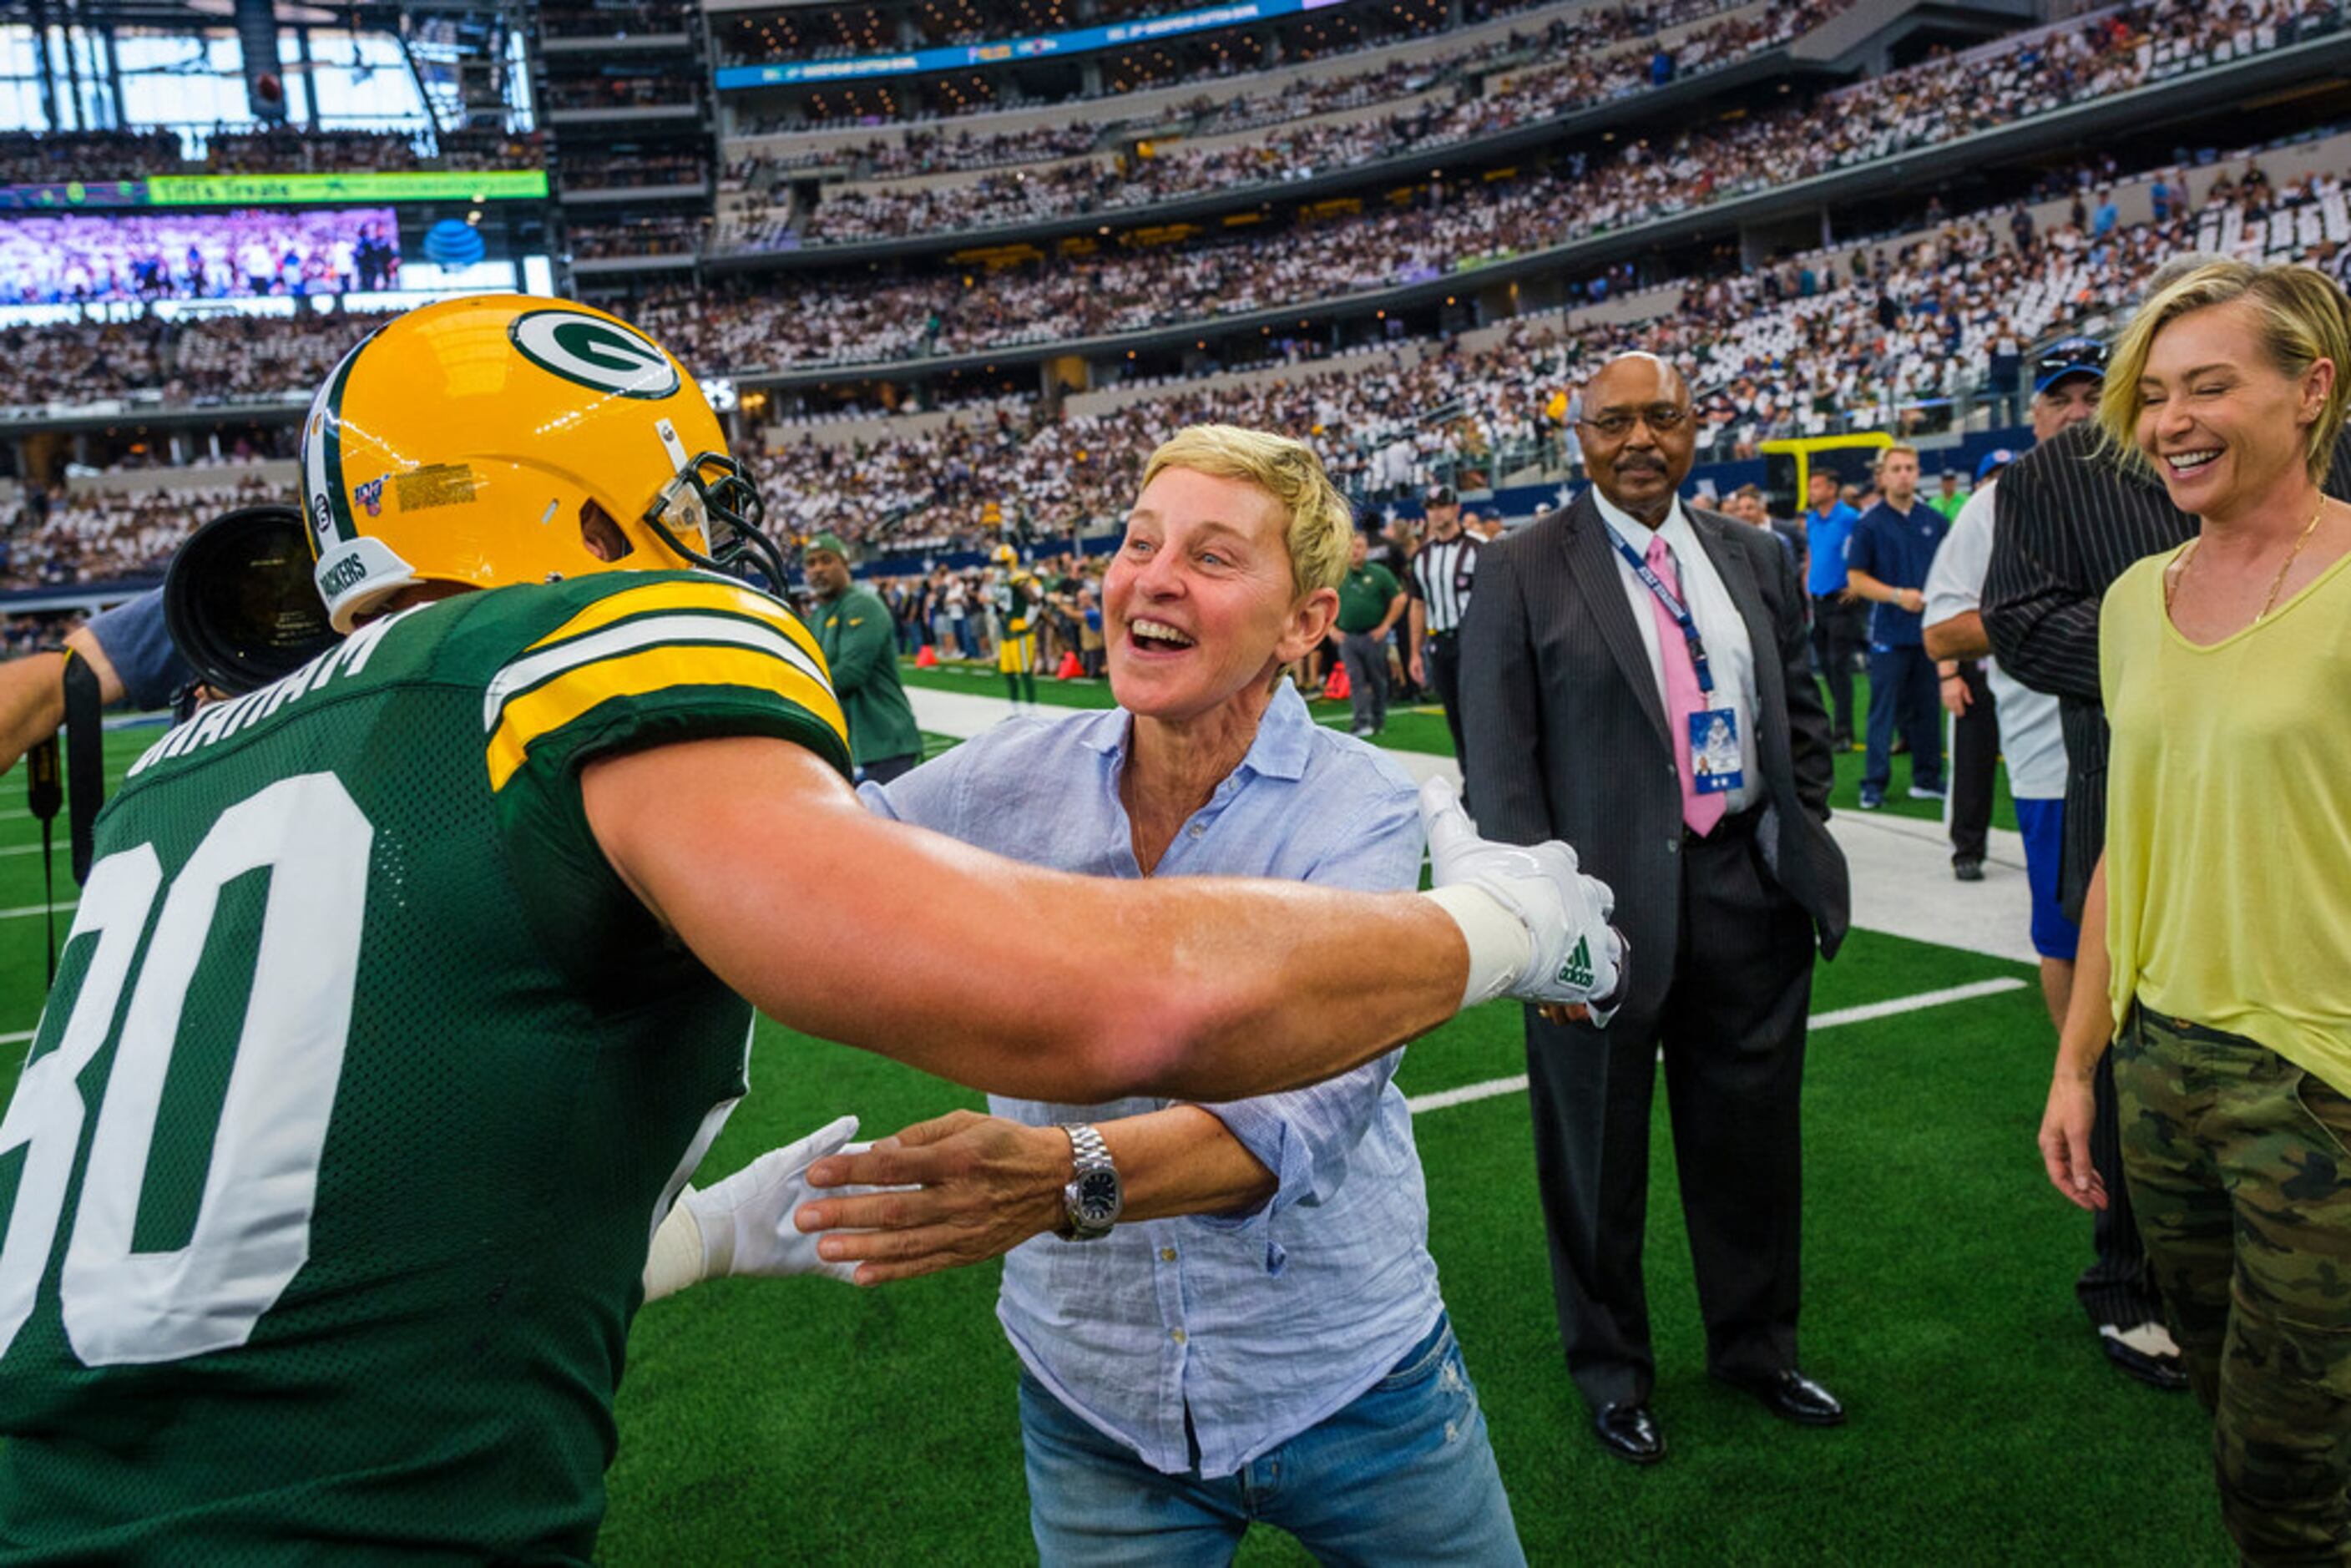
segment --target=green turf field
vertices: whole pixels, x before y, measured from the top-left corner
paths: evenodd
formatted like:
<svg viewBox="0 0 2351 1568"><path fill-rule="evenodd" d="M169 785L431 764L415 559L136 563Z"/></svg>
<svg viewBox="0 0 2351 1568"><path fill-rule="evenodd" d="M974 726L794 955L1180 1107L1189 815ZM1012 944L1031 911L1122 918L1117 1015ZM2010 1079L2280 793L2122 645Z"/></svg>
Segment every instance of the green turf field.
<svg viewBox="0 0 2351 1568"><path fill-rule="evenodd" d="M1805 1364L1848 1402L1852 1424L1831 1432L1788 1428L1708 1380L1660 1096L1648 1265L1661 1372L1655 1402L1673 1451L1665 1465L1638 1471L1600 1453L1559 1361L1522 1094L1501 1094L1418 1116L1435 1252L1531 1557L1537 1563L2227 1563L2206 1460L2207 1427L2188 1396L2154 1395L2106 1370L2069 1289L2088 1249L2088 1221L2047 1190L2032 1145L2051 1049L2038 993L2023 984L2000 994L1814 1031L1808 1067ZM633 1333L603 1554L612 1564L984 1564L1030 1562L1009 1354L992 1318L992 1267L866 1292L828 1281L721 1281L651 1307ZM752 1059L752 1090L704 1169L721 1173L846 1111L873 1136L977 1098L883 1060L767 1027ZM0 792L0 1034L16 1035L5 1079L38 1012L44 969L37 833L24 814L21 771ZM2022 966L1860 932L1819 977L1815 1015L1973 982L2029 978ZM1460 1019L1412 1049L1399 1082L1413 1095L1522 1072L1516 1010L1499 1003ZM1289 1542L1259 1531L1244 1562L1304 1562ZM109 742L117 773L155 733L131 731Z"/></svg>

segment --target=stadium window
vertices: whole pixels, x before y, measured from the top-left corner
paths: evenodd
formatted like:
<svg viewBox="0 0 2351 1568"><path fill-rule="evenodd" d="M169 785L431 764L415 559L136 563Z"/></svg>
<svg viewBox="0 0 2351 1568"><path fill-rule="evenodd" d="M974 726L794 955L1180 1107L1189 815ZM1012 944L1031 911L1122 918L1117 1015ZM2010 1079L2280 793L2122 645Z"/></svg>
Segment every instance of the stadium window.
<svg viewBox="0 0 2351 1568"><path fill-rule="evenodd" d="M124 124L133 127L152 126L198 131L223 123L248 123L252 117L242 76L242 52L235 35L225 32L191 34L124 29L116 33L115 47L120 77Z"/></svg>
<svg viewBox="0 0 2351 1568"><path fill-rule="evenodd" d="M0 28L0 130L34 131L48 129L47 116L42 105L32 30L25 25L10 25Z"/></svg>

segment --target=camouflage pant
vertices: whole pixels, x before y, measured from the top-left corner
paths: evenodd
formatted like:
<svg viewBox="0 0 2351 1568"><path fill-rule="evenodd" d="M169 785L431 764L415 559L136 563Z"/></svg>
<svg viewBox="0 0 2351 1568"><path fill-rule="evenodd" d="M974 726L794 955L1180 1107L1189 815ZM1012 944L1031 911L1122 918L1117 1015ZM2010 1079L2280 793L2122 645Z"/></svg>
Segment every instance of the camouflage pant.
<svg viewBox="0 0 2351 1568"><path fill-rule="evenodd" d="M2251 1040L2138 1011L2114 1046L2126 1172L2142 1237L2199 1397L2215 1416L2215 1463L2224 1520L2246 1563L2261 1565L2351 1563L2351 1099Z"/></svg>

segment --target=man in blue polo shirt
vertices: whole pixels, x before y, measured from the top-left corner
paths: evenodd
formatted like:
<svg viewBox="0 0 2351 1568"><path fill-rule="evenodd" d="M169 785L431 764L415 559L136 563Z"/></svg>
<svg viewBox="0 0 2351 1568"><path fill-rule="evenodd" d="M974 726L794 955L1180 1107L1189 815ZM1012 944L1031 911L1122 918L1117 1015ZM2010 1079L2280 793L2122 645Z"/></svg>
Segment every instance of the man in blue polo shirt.
<svg viewBox="0 0 2351 1568"><path fill-rule="evenodd" d="M1898 725L1910 750L1912 798L1940 800L1944 797L1942 734L1937 673L1923 646L1922 620L1927 574L1949 526L1940 513L1917 497L1919 466L1916 448L1897 444L1883 449L1876 472L1881 499L1855 522L1844 554L1849 591L1875 605L1870 628L1870 687L1865 763L1859 804L1866 810L1882 807L1890 779L1891 744Z"/></svg>
<svg viewBox="0 0 2351 1568"><path fill-rule="evenodd" d="M1859 514L1841 498L1839 475L1833 469L1821 465L1809 469L1804 526L1809 561L1806 574L1813 612L1811 636L1815 665L1826 686L1833 724L1833 743L1837 751L1851 749L1855 737L1853 678L1854 656L1865 646L1865 610L1848 595L1845 545Z"/></svg>

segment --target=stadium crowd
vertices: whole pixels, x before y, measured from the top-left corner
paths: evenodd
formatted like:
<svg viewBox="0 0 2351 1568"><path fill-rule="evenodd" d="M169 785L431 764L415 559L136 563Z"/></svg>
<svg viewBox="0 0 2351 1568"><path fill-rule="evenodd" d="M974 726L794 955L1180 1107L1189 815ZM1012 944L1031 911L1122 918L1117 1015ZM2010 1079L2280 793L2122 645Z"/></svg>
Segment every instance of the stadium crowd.
<svg viewBox="0 0 2351 1568"><path fill-rule="evenodd" d="M729 370L882 361L1121 332L1331 298L1434 277L1496 257L1552 246L1819 173L1852 167L2165 78L2226 52L2252 53L2343 25L2345 0L2248 0L2226 13L2183 0L2158 0L1970 56L1928 62L1796 107L1682 133L1668 144L1635 141L1605 162L1587 163L1579 151L1551 170L1495 186L1433 189L1418 205L1203 246L1105 255L1045 269L1008 269L970 281L953 275L899 284L778 283L764 290L770 324L749 335L717 327Z"/></svg>
<svg viewBox="0 0 2351 1568"><path fill-rule="evenodd" d="M183 143L174 132L160 131L119 131L57 133L11 132L0 136L0 183L26 184L137 179L151 173L180 172L183 158Z"/></svg>
<svg viewBox="0 0 2351 1568"><path fill-rule="evenodd" d="M72 405L153 391L177 405L304 397L358 337L375 324L375 318L302 312L286 318L225 314L175 319L0 328L0 341L19 372L26 399Z"/></svg>
<svg viewBox="0 0 2351 1568"><path fill-rule="evenodd" d="M1546 57L1572 46L1589 48L1695 21L1745 0L1676 0L1556 19L1543 28L1471 43L1454 52L1392 61L1332 78L1297 78L1277 87L1218 100L1207 95L1140 119L1092 118L995 133L916 123L893 139L877 136L862 146L798 151L764 148L730 162L726 183L781 204L790 174L816 168L845 167L855 180L879 180L988 170L1078 158L1151 132L1157 138L1185 140L1227 135L1374 105L1421 93L1499 61ZM756 214L721 235L726 247L750 249L800 241L767 214ZM1113 205L1185 193L1172 177L1154 177L1152 165L1139 162L1132 172L1115 175L1108 189L1134 185L1142 192ZM733 143L807 129L774 117L745 117L737 123ZM1092 169L1040 176L1071 183L1084 211ZM826 225L847 220L845 211L822 219ZM1005 221L990 212L985 223Z"/></svg>
<svg viewBox="0 0 2351 1568"><path fill-rule="evenodd" d="M546 158L540 134L483 130L406 133L377 131L336 131L279 126L259 129L216 131L205 140L204 167L211 172L391 172L429 169L472 171L543 166Z"/></svg>
<svg viewBox="0 0 2351 1568"><path fill-rule="evenodd" d="M633 189L700 183L707 179L708 164L702 157L689 154L650 156L639 153L604 155L567 155L563 163L562 184L567 191L610 189Z"/></svg>
<svg viewBox="0 0 2351 1568"><path fill-rule="evenodd" d="M639 74L624 76L597 76L549 80L542 89L546 109L561 111L601 110L621 111L654 108L699 110L700 85L682 70L648 67Z"/></svg>
<svg viewBox="0 0 2351 1568"><path fill-rule="evenodd" d="M570 249L575 260L594 260L634 256L694 255L711 222L702 214L616 218L576 223L569 230Z"/></svg>
<svg viewBox="0 0 2351 1568"><path fill-rule="evenodd" d="M247 477L231 484L170 490L37 492L18 502L0 537L0 588L45 588L159 574L192 527L231 508L291 497L258 478Z"/></svg>
<svg viewBox="0 0 2351 1568"><path fill-rule="evenodd" d="M975 423L837 449L807 437L766 470L770 503L802 530L827 527L860 541L906 549L967 545L987 538L981 509L989 498L1008 502L1051 531L1116 515L1136 479L1114 455L1149 450L1155 433L1204 420L1286 430L1311 438L1339 482L1357 495L1384 500L1437 477L1502 480L1491 465L1510 453L1573 460L1567 413L1581 381L1602 356L1635 345L1691 367L1697 395L1700 462L1750 456L1763 439L1853 428L1917 429L1949 399L1983 388L2001 400L2015 389L2013 355L2046 336L2109 316L2134 296L2162 259L2189 248L2341 264L2351 232L2342 181L2314 174L2277 184L2252 162L2199 210L2096 235L2064 222L2024 239L1998 214L1956 222L1908 247L1794 259L1740 277L1692 282L1646 323L1576 327L1556 315L1520 319L1486 349L1359 356L1250 384L1202 388L1178 383L1113 413L1053 418L998 408Z"/></svg>
<svg viewBox="0 0 2351 1568"><path fill-rule="evenodd" d="M990 176L971 183L912 191L885 187L835 195L816 207L802 233L805 243L846 243L948 228L998 226L1060 215L1116 210L1256 183L1279 183L1388 158L1422 155L1646 89L1708 65L1733 60L1796 37L1841 7L1840 0L1818 0L1734 16L1685 36L1661 71L1655 54L1621 50L1662 26L1676 26L1720 8L1713 0L1688 0L1650 11L1595 11L1556 19L1531 39L1514 34L1446 62L1447 78L1510 53L1572 62L1520 76L1499 91L1449 104L1434 100L1377 120L1301 124L1279 136L1251 138L1242 144L1195 149L1179 142L1154 155ZM1237 99L1206 114L1190 133L1196 137L1222 136L1424 90L1437 83L1427 62L1398 62L1367 73Z"/></svg>
<svg viewBox="0 0 2351 1568"><path fill-rule="evenodd" d="M1701 385L1729 384L1761 366L1785 365L1755 389L1731 426L1802 429L1856 409L1905 407L1964 390L1981 375L1990 346L2012 336L2024 341L2064 324L2074 300L2108 297L2189 215L2173 196L2167 225L2102 232L2089 211L2043 234L2018 233L2014 216L1982 215L1946 226L1937 265L1922 274L1860 248L1847 257L1784 263L1754 277L1688 283L1676 349L1702 368ZM158 387L172 397L210 402L243 387L298 388L321 374L355 329L335 316L311 313L288 319L223 319L10 328L5 333L18 363L36 368L25 384L45 402L111 397ZM897 357L910 338L956 345L939 302L922 297L927 318L894 319L900 291L882 291L796 318L791 297L682 297L641 311L703 371L734 375L777 362L776 345L790 333L827 333L820 351L800 350L801 362ZM2216 245L2224 217L2232 226L2225 248L2241 247L2252 234L2268 253L2331 256L2344 223L2340 185L2329 176L2305 175L2275 186L2268 178L2221 180L2196 223ZM610 237L591 228L583 241L601 255L654 242L623 225ZM1246 253L1230 248L1196 253L1204 267L1243 260ZM1038 337L1068 330L1050 317L1028 328ZM1207 271L1195 287L1213 298L1217 274Z"/></svg>
<svg viewBox="0 0 2351 1568"><path fill-rule="evenodd" d="M2203 205L2101 235L2070 221L2029 233L1998 212L1952 222L1915 245L1791 258L1744 276L1693 280L1659 298L1659 314L1638 326L1577 327L1557 313L1520 318L1484 348L1411 343L1293 368L1254 384L1202 387L1176 381L1117 413L1053 418L1033 401L976 410L945 431L836 447L805 435L784 457L763 461L770 501L799 532L827 527L865 545L958 546L983 538L982 506L1004 499L1053 529L1114 514L1136 476L1105 455L1148 450L1156 431L1211 420L1311 434L1338 479L1356 495L1384 499L1432 479L1504 478L1500 465L1573 462L1572 398L1593 360L1631 341L1692 368L1701 462L1750 455L1761 440L1857 427L1914 430L1949 400L1983 389L1998 402L2014 389L2015 356L2024 345L2111 313L2165 256L2188 248L2340 265L2351 253L2351 212L2341 180L2312 173L2279 183L2254 159L2216 181ZM0 344L60 402L159 386L183 403L298 394L329 370L367 319L306 313L289 320L240 317L0 329ZM724 373L769 329L764 309L645 317L704 373Z"/></svg>
<svg viewBox="0 0 2351 1568"><path fill-rule="evenodd" d="M1022 109L1112 99L1166 83L1186 73L1184 64L1172 56L1155 52L1149 59L1132 50L1115 59L1115 83L1105 89L1032 100L1013 85L978 77L955 79L953 93L901 96L885 78L863 91L856 82L816 93L785 112L760 112L757 107L738 112L732 133L742 137L920 125ZM1286 39L1279 60L1243 58L1258 46L1244 35L1239 47L1207 61L1191 61L1194 79L1221 79L1332 59L1424 38L1444 27L1447 13L1437 6L1411 12L1398 5L1387 16L1333 16L1330 29L1315 37ZM1471 0L1459 7L1461 26L1476 26L1562 5L1562 0ZM1618 8L1634 16L1667 15L1669 0L1627 0ZM1700 15L1747 0L1690 0ZM1205 100L1176 112L1199 112ZM1164 9L1187 8L1177 3Z"/></svg>
<svg viewBox="0 0 2351 1568"><path fill-rule="evenodd" d="M592 37L596 38L682 32L688 28L695 7L682 4L599 4L574 11L556 6L541 6L536 19L544 35L550 38Z"/></svg>
<svg viewBox="0 0 2351 1568"><path fill-rule="evenodd" d="M1499 62L1543 57L1569 47L1590 47L1687 25L1747 0L1671 0L1667 4L1628 5L1602 14L1583 12L1555 19L1541 28L1466 43L1458 49L1390 61L1337 76L1302 77L1220 100L1206 95L1142 120L1077 118L1065 124L993 133L917 125L905 130L896 141L878 136L861 150L808 154L812 161L853 162L858 177L872 179L961 172L1079 156L1144 130L1179 120L1186 138L1226 134L1366 107L1418 93ZM798 128L771 118L744 120L736 130L737 137L774 136Z"/></svg>
<svg viewBox="0 0 2351 1568"><path fill-rule="evenodd" d="M340 131L283 126L256 128L221 126L203 137L203 156L191 162L179 133L163 130L0 134L0 183L41 183L127 180L188 173L266 173L391 172L434 169L473 171L541 167L546 160L540 133L486 130L428 131Z"/></svg>

